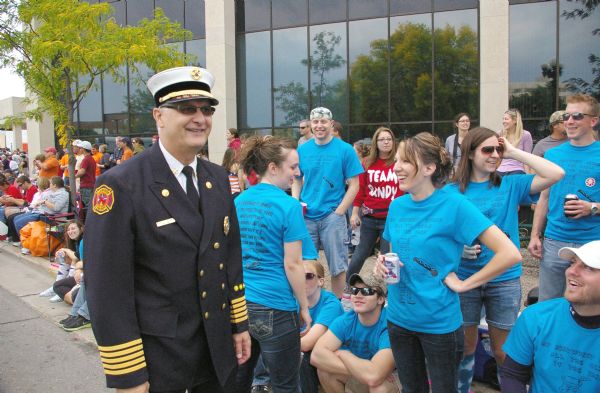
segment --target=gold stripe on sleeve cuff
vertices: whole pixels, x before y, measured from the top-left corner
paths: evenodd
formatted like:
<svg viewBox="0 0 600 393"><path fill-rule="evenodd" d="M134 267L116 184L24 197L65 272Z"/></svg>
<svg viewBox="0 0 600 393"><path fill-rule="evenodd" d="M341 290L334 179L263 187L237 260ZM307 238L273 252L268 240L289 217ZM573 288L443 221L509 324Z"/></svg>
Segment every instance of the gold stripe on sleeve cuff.
<svg viewBox="0 0 600 393"><path fill-rule="evenodd" d="M133 359L138 358L141 356L145 356L143 351L136 351L136 352L129 355L116 358L107 358L103 356L101 356L101 360L104 365L117 364Z"/></svg>
<svg viewBox="0 0 600 393"><path fill-rule="evenodd" d="M248 319L248 315L247 313L243 314L243 315L236 318L231 318L231 323L232 323L236 324L244 321Z"/></svg>
<svg viewBox="0 0 600 393"><path fill-rule="evenodd" d="M141 362L145 363L145 358L142 353L142 355L141 356L133 360L115 365L111 365L103 364L104 369L107 371L116 371L129 368L140 363Z"/></svg>
<svg viewBox="0 0 600 393"><path fill-rule="evenodd" d="M102 352L111 351L115 351L130 347L134 345L142 344L142 342L141 338L137 338L139 339L134 340L124 343L116 345L110 346L98 346L98 349Z"/></svg>
<svg viewBox="0 0 600 393"><path fill-rule="evenodd" d="M232 306L234 306L239 303L245 303L245 296L241 296L243 297L240 297L231 301Z"/></svg>
<svg viewBox="0 0 600 393"><path fill-rule="evenodd" d="M131 354L135 352L143 352L143 347L141 344L136 346L119 351L113 352L108 352L100 351L100 353L101 357L106 358L117 358Z"/></svg>
<svg viewBox="0 0 600 393"><path fill-rule="evenodd" d="M115 376L128 374L137 371L146 367L146 364L144 360L143 362L134 366L130 367L126 369L118 370L106 370L105 368L105 374L107 375L111 375Z"/></svg>

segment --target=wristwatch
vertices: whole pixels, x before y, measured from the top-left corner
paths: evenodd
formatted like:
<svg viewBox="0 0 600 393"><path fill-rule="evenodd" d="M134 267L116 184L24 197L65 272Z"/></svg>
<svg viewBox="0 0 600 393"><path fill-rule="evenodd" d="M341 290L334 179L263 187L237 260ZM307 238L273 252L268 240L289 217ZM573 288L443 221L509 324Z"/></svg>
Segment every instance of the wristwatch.
<svg viewBox="0 0 600 393"><path fill-rule="evenodd" d="M592 203L591 206L591 215L593 216L598 215L599 211L598 205L596 203Z"/></svg>

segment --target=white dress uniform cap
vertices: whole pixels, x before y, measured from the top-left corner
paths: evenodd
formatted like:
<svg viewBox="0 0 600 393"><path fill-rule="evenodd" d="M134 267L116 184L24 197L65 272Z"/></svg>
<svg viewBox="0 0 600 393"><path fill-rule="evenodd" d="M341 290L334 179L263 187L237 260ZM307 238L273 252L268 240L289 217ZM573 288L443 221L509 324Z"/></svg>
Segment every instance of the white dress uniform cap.
<svg viewBox="0 0 600 393"><path fill-rule="evenodd" d="M156 106L158 107L168 102L170 103L203 98L209 99L212 105L218 105L218 100L211 94L211 90L214 84L214 77L209 71L203 68L190 66L173 68L162 71L152 76L147 82L147 86L154 98Z"/></svg>

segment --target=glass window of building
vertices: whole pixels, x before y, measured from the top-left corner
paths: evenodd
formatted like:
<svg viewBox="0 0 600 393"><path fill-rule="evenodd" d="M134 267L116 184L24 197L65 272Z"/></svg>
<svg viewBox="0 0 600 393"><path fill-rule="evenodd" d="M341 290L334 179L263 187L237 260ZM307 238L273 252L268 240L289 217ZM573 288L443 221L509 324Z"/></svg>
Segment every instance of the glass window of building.
<svg viewBox="0 0 600 393"><path fill-rule="evenodd" d="M309 113L308 105L307 38L307 27L273 30L273 52L272 56L273 68L274 116L275 126L294 126Z"/></svg>
<svg viewBox="0 0 600 393"><path fill-rule="evenodd" d="M103 130L102 115L102 94L99 87L100 85L100 78L98 77L95 83L85 96L79 105L78 112L78 130L80 134L83 129L88 130L88 133L98 134L102 134ZM89 77L80 79L79 83L82 87L86 86L89 80Z"/></svg>
<svg viewBox="0 0 600 393"><path fill-rule="evenodd" d="M113 12L114 18L116 23L120 25L125 25L126 21L126 7L125 0L120 0L118 1L110 2L111 7L113 8Z"/></svg>
<svg viewBox="0 0 600 393"><path fill-rule="evenodd" d="M130 98L129 111L131 114L131 133L139 134L144 133L152 133L155 129L155 124L151 114L154 107L154 99L144 83L155 73L143 64L136 65L137 70L129 68L129 86Z"/></svg>
<svg viewBox="0 0 600 393"><path fill-rule="evenodd" d="M278 0L272 2L272 25L274 29L278 28L302 26L307 24L307 13L308 9L306 4L307 0Z"/></svg>
<svg viewBox="0 0 600 393"><path fill-rule="evenodd" d="M161 8L166 16L173 22L178 22L182 26L184 26L184 0L155 0L155 8Z"/></svg>
<svg viewBox="0 0 600 393"><path fill-rule="evenodd" d="M310 75L311 107L300 117L305 119L313 107L324 106L331 110L335 120L344 123L348 123L348 108L346 42L346 23L341 23L314 26L310 27Z"/></svg>
<svg viewBox="0 0 600 393"><path fill-rule="evenodd" d="M351 123L389 123L389 68L388 29L388 18L377 18L349 22L349 71Z"/></svg>
<svg viewBox="0 0 600 393"><path fill-rule="evenodd" d="M478 0L434 0L433 3L434 8L434 12L447 11L459 10L464 9L473 9L477 8L478 4Z"/></svg>
<svg viewBox="0 0 600 393"><path fill-rule="evenodd" d="M135 25L144 18L151 19L153 18L154 0L128 0L127 3L127 25Z"/></svg>
<svg viewBox="0 0 600 393"><path fill-rule="evenodd" d="M238 128L272 128L271 70L270 49L270 32L262 32L242 34L238 35L236 48L237 52L236 60L237 66L237 98Z"/></svg>
<svg viewBox="0 0 600 393"><path fill-rule="evenodd" d="M256 31L269 29L271 25L271 0L240 0L236 2L236 29L238 32L251 31Z"/></svg>
<svg viewBox="0 0 600 393"><path fill-rule="evenodd" d="M103 88L104 110L105 113L127 113L128 109L128 101L127 82L115 81L111 75L103 75ZM127 77L127 70L125 66L120 66L118 73L124 77Z"/></svg>
<svg viewBox="0 0 600 393"><path fill-rule="evenodd" d="M388 0L372 0L368 1L360 0L348 0L349 19L358 19L371 18L384 17L388 15Z"/></svg>
<svg viewBox="0 0 600 393"><path fill-rule="evenodd" d="M309 0L309 23L313 25L315 24L330 23L344 21L346 20L347 10L347 4L346 0Z"/></svg>
<svg viewBox="0 0 600 393"><path fill-rule="evenodd" d="M419 1L409 0L390 0L390 13L392 16L401 15L407 15L425 13L430 13L432 10L432 4L431 0L423 0Z"/></svg>
<svg viewBox="0 0 600 393"><path fill-rule="evenodd" d="M185 0L185 28L193 33L193 38L204 38L206 34L205 31L205 0ZM168 1L170 0L163 0Z"/></svg>
<svg viewBox="0 0 600 393"><path fill-rule="evenodd" d="M197 58L189 65L196 65L201 67L206 68L206 39L195 39L197 40L186 41L186 53L193 55Z"/></svg>

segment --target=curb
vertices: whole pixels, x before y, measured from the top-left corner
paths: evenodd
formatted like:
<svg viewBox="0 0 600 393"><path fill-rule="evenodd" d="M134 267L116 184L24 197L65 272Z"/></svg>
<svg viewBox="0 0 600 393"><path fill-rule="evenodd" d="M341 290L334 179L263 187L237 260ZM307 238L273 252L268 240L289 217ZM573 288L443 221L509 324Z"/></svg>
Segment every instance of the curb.
<svg viewBox="0 0 600 393"><path fill-rule="evenodd" d="M48 273L50 277L55 277L57 271L57 267L52 264L47 257L38 257L30 255L22 254L20 251L20 247L16 247L7 242L2 242L0 245L1 250L13 255L17 259L25 261L42 269Z"/></svg>

